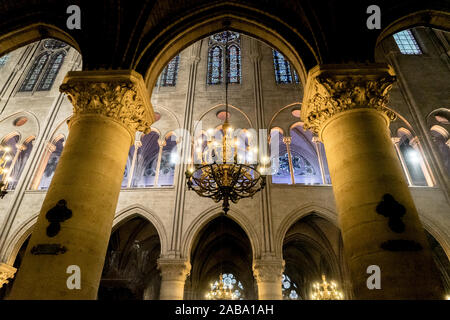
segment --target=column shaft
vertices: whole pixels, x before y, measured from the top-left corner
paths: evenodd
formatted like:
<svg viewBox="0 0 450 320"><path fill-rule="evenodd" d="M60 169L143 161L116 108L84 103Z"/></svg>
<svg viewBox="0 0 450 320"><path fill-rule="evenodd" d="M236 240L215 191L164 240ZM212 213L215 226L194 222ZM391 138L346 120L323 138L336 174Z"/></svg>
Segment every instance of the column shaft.
<svg viewBox="0 0 450 320"><path fill-rule="evenodd" d="M55 173L49 188L10 296L11 299L92 299L96 298L116 207L128 153L136 130L148 132L153 119L153 115L142 77L133 71L90 71L86 72L69 72L60 89L67 93L74 106L75 113L69 123L69 134ZM74 288L70 285L77 284L79 278L80 286ZM76 269L70 271L69 266Z"/></svg>
<svg viewBox="0 0 450 320"><path fill-rule="evenodd" d="M395 79L392 75L392 71L386 65L372 65L359 67L335 66L317 66L310 73L302 116L306 121L307 126L317 133L325 145L344 244L344 251L351 274L356 299L443 299L443 291L418 214L392 143L388 126L394 115L386 106L387 94ZM374 265L381 268L381 289L369 289L367 268Z"/></svg>
<svg viewBox="0 0 450 320"><path fill-rule="evenodd" d="M190 271L191 267L190 263L184 260L176 259L164 259L162 258L158 260L158 268L161 272L160 300L182 300L184 296L184 290L185 282L186 278Z"/></svg>

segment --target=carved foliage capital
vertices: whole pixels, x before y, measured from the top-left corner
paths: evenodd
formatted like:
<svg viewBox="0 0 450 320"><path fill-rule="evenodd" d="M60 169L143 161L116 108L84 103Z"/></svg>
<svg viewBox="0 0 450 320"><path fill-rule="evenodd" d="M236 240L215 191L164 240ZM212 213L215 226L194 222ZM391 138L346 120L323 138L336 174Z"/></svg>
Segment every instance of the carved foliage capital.
<svg viewBox="0 0 450 320"><path fill-rule="evenodd" d="M5 283L6 285L9 281L10 278L11 280L14 276L17 270L17 269L9 265L4 263L0 263L0 289Z"/></svg>
<svg viewBox="0 0 450 320"><path fill-rule="evenodd" d="M309 129L317 134L326 120L343 111L360 108L371 108L379 111L385 113L390 120L395 120L395 113L386 107L389 99L389 92L396 79L391 69L386 66L374 65L376 66L366 66L359 68L352 68L320 66L313 69L309 74L306 89L304 101L302 108L302 118L305 124L305 128Z"/></svg>
<svg viewBox="0 0 450 320"><path fill-rule="evenodd" d="M83 71L79 72L69 72L60 88L61 92L66 93L74 108L74 116L90 114L99 114L113 119L123 124L129 130L133 137L136 131L141 131L145 133L150 133L150 126L154 121L154 113L149 100L149 96L142 79L142 77L135 72L125 71Z"/></svg>
<svg viewBox="0 0 450 320"><path fill-rule="evenodd" d="M263 260L259 260L254 263L253 268L253 272L257 282L281 282L282 275L284 271L285 264L284 260L269 260L265 261Z"/></svg>
<svg viewBox="0 0 450 320"><path fill-rule="evenodd" d="M184 260L174 259L158 259L158 271L159 269L163 280L176 281L185 281L190 272L191 266L189 262Z"/></svg>

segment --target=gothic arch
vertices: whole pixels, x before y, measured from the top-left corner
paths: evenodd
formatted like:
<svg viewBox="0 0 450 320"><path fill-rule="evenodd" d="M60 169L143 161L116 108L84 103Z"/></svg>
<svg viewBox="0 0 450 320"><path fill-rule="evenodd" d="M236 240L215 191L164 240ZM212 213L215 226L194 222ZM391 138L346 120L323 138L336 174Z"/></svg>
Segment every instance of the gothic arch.
<svg viewBox="0 0 450 320"><path fill-rule="evenodd" d="M134 68L145 75L144 79L149 87L153 87L165 65L183 49L189 45L212 34L227 30L243 33L262 41L268 43L279 51L292 63L298 74L301 82L305 84L307 70L318 63L319 59L311 44L307 42L302 34L296 29L284 21L254 8L247 6L226 2L222 4L212 4L184 15L182 19L178 19L165 28L158 30L156 34L146 35L142 43L148 44L140 50L139 56L135 59ZM293 41L297 44L297 49L292 45Z"/></svg>
<svg viewBox="0 0 450 320"><path fill-rule="evenodd" d="M114 217L112 229L112 233L121 225L126 222L136 217L142 217L150 222L154 226L158 233L160 239L161 247L161 255L167 252L168 248L168 242L167 233L164 226L162 222L155 213L141 205L136 204L127 207L118 212Z"/></svg>
<svg viewBox="0 0 450 320"><path fill-rule="evenodd" d="M29 25L25 27L14 30L1 36L0 37L0 49L1 47L0 56L33 42L48 38L53 38L65 42L80 52L80 47L73 37L66 32L52 24L38 22Z"/></svg>
<svg viewBox="0 0 450 320"><path fill-rule="evenodd" d="M8 236L9 240L5 244L4 248L1 252L1 257L2 261L6 261L6 264L13 265L17 255L21 247L26 240L32 233L34 227L38 219L39 212L37 212L34 214L17 227L12 234Z"/></svg>
<svg viewBox="0 0 450 320"><path fill-rule="evenodd" d="M222 207L219 205L210 208L204 211L195 218L190 224L184 234L182 241L183 245L181 249L181 256L184 258L190 259L192 249L197 237L204 228L209 222L222 215ZM261 249L260 240L258 235L251 222L245 216L245 214L235 209L231 209L226 216L231 219L239 225L243 229L250 241L253 257L253 261L261 256Z"/></svg>
<svg viewBox="0 0 450 320"><path fill-rule="evenodd" d="M450 260L450 239L448 235L443 231L441 229L438 224L437 224L430 219L430 218L423 214L420 214L420 219L423 225L425 230L431 234L441 246L444 250L449 260Z"/></svg>
<svg viewBox="0 0 450 320"><path fill-rule="evenodd" d="M323 218L331 223L339 229L338 216L336 212L333 209L321 206L315 203L308 203L303 206L296 209L287 214L280 224L275 233L275 251L278 257L282 258L282 252L283 244L287 231L298 221L307 216L311 214L315 214L319 217Z"/></svg>
<svg viewBox="0 0 450 320"><path fill-rule="evenodd" d="M19 136L18 144L24 143L24 137L39 136L40 128L40 124L38 119L35 114L29 111L21 110L4 117L0 120L0 124L8 130L9 129L12 134L17 133ZM18 118L22 116L26 117L28 120L24 125L20 127L16 127L12 122L8 126L5 122L11 121L15 118Z"/></svg>

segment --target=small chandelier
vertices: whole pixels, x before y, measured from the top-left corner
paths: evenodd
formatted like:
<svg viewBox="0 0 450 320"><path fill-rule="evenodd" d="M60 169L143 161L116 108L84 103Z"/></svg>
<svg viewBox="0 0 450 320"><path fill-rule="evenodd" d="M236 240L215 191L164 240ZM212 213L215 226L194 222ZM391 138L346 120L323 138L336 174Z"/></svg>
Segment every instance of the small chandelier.
<svg viewBox="0 0 450 320"><path fill-rule="evenodd" d="M237 300L238 296L233 293L232 290L232 286L230 285L225 284L222 273L221 275L220 273L219 280L220 281L215 281L217 282L211 284L211 286L210 291L206 294L206 298L209 300Z"/></svg>
<svg viewBox="0 0 450 320"><path fill-rule="evenodd" d="M6 176L9 171L6 167L6 165L11 159L11 155L9 154L11 150L9 146L2 146L4 147L0 147L0 152L4 152L3 153L0 159L0 172L3 176L2 180L0 182L0 198L3 199L4 197L8 192L6 191L8 186L8 182L10 181L10 177Z"/></svg>
<svg viewBox="0 0 450 320"><path fill-rule="evenodd" d="M221 142L215 141L208 144L208 154L204 154L202 149L198 150L198 157L201 163L195 163L187 169L185 173L189 190L194 190L199 196L211 198L216 202L223 201L222 207L225 215L229 211L230 201L237 203L240 199L251 197L265 187L266 182L264 174L268 169L265 167L271 160L267 157L262 158L266 161L261 167L258 163L258 155L256 154L249 159L244 156L238 156L239 143L228 120L229 116L228 107L228 77L226 74L225 79L225 118L222 128L223 134L221 138ZM228 36L229 32L227 30L225 52L228 53ZM224 69L228 71L227 64L228 54L226 54ZM257 153L258 148L254 148L250 152ZM244 141L244 146L241 150L247 151L245 145ZM247 138L252 137L247 131ZM211 128L208 132L215 132Z"/></svg>
<svg viewBox="0 0 450 320"><path fill-rule="evenodd" d="M313 292L311 296L312 301L313 300L343 300L343 294L337 289L337 285L335 282L327 283L325 275L322 275L322 283L317 283L317 282L313 284Z"/></svg>

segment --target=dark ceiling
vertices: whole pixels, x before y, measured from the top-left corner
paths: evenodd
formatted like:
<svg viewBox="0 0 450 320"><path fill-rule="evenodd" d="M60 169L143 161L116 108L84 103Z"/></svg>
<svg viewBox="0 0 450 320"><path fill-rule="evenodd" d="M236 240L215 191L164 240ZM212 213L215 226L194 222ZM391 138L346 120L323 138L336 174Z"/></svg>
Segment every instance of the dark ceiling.
<svg viewBox="0 0 450 320"><path fill-rule="evenodd" d="M299 53L307 69L321 63L370 62L374 60L374 48L381 33L389 34L388 26L406 16L426 10L418 20L411 19L402 27L410 27L418 24L450 30L449 22L450 0L422 0L289 0L280 1L270 0L219 1L205 0L144 0L140 1L108 0L48 0L44 1L32 0L0 0L0 39L10 33L33 24L42 24L39 30L42 39L48 36L45 25L51 25L69 34L74 40L83 55L84 69L125 69L134 68L142 74L165 44L183 30L206 18L225 13L236 17L258 22L280 34ZM382 22L382 30L370 30L365 26L369 15L365 10L375 2L381 8ZM69 16L66 12L67 6L77 4L81 9L82 30L67 30L66 21ZM434 12L437 12L445 18L433 19ZM12 48L0 48L1 54ZM150 40L156 40L153 44L149 46Z"/></svg>

